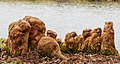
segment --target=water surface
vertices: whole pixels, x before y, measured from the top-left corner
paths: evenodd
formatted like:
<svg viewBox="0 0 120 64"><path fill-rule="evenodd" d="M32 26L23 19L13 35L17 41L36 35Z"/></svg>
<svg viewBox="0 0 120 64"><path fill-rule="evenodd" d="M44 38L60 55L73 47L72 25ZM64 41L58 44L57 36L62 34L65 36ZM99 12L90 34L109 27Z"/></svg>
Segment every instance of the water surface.
<svg viewBox="0 0 120 64"><path fill-rule="evenodd" d="M7 28L8 30L8 25L12 22L16 21L23 18L24 17L28 15L37 17L41 19L46 25L47 29L50 29L56 32L57 32L58 36L59 37L63 39L64 39L66 33L73 31L75 31L79 34L81 34L83 29L87 28L91 28L93 29L99 27L101 27L103 29L105 20L106 21L112 21L114 22L115 36L115 43L117 50L119 50L120 52L120 29L119 24L120 26L120 9L119 4L111 4L113 3L107 4L108 3L104 4L95 3L89 4L75 4L77 5L66 3L56 3L52 4L40 3L32 3L14 2L0 2L0 37L7 37L8 33Z"/></svg>

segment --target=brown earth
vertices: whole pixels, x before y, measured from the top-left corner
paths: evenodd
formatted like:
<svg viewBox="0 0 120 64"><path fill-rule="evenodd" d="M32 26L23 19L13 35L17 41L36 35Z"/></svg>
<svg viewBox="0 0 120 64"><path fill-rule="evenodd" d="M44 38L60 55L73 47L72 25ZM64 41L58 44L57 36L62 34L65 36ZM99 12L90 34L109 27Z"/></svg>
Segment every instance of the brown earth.
<svg viewBox="0 0 120 64"><path fill-rule="evenodd" d="M69 59L67 60L62 60L55 57L50 58L48 57L41 57L37 52L33 51L28 52L26 55L24 55L16 57L10 56L5 50L1 50L2 54L0 58L0 64L12 63L17 64L17 63L20 64L20 63L23 64L24 63L29 64L27 63L32 64L119 64L120 62L120 56L116 56L110 55L109 56L97 54L91 54L93 55L89 54L84 54L86 53L82 54L84 53L70 54L63 54Z"/></svg>

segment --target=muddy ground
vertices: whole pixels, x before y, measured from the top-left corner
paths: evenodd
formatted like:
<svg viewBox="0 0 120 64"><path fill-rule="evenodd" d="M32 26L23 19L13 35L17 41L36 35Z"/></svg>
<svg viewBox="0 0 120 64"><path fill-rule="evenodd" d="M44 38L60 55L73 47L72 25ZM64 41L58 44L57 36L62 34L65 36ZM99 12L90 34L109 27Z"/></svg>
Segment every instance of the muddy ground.
<svg viewBox="0 0 120 64"><path fill-rule="evenodd" d="M15 56L10 56L9 53L4 50L1 50L0 64L8 64L6 63L15 64L120 64L120 56L116 56L110 55L109 56L97 54L88 54L82 53L72 54L68 54L62 53L69 59L67 60L62 60L55 57L50 58L48 57L41 57L37 52L33 51L29 52L25 55L14 57Z"/></svg>

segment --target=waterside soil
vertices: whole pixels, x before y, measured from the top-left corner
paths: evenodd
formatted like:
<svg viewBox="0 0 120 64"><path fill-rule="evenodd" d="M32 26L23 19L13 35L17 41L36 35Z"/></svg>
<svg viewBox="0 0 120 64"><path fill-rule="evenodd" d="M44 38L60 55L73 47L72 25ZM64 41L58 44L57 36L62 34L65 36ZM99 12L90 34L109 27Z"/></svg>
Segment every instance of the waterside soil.
<svg viewBox="0 0 120 64"><path fill-rule="evenodd" d="M10 63L15 64L25 63L26 64L26 63L35 64L40 64L38 63L43 64L119 64L120 62L120 56L116 56L110 55L108 56L96 54L84 54L86 53L82 54L84 53L70 54L63 54L69 59L67 60L62 60L55 57L50 58L48 57L40 57L38 53L34 51L29 52L25 55L20 56L16 57L11 56L4 50L0 51L2 52L2 54L0 58L0 64Z"/></svg>

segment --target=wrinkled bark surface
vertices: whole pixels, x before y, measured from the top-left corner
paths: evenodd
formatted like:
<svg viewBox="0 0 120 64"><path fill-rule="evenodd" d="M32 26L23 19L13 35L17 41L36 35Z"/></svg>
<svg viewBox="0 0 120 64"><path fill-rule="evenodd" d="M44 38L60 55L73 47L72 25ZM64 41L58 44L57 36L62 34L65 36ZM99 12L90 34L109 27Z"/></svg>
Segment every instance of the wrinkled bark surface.
<svg viewBox="0 0 120 64"><path fill-rule="evenodd" d="M77 35L77 33L73 31L74 32L68 33L66 34L65 39L63 45L64 46L70 48L68 49L72 49L74 44L74 37L78 36Z"/></svg>
<svg viewBox="0 0 120 64"><path fill-rule="evenodd" d="M57 33L51 30L47 30L47 36L51 37L56 40L59 45L61 44L62 40L59 38L57 38Z"/></svg>
<svg viewBox="0 0 120 64"><path fill-rule="evenodd" d="M29 47L32 49L36 49L38 43L40 39L44 36L45 36L45 34L46 28L44 23L42 23L44 22L39 19L35 17L30 16L26 16L23 20L24 20L28 21L31 26L31 30L29 36Z"/></svg>
<svg viewBox="0 0 120 64"><path fill-rule="evenodd" d="M55 39L57 38L57 33L51 30L47 30L47 36L51 37Z"/></svg>
<svg viewBox="0 0 120 64"><path fill-rule="evenodd" d="M84 38L81 34L78 38L79 46L78 47L78 51L82 52L82 47L84 40Z"/></svg>
<svg viewBox="0 0 120 64"><path fill-rule="evenodd" d="M91 33L92 29L84 29L82 35L84 38L85 39L89 37L90 35L91 37Z"/></svg>
<svg viewBox="0 0 120 64"><path fill-rule="evenodd" d="M9 26L9 30L8 28L9 33L7 41L7 45L10 49L10 54L17 55L19 55L27 53L28 49L28 42L29 34L31 26L30 25L27 21L23 20L19 20L19 21L11 23Z"/></svg>
<svg viewBox="0 0 120 64"><path fill-rule="evenodd" d="M114 40L114 35L113 22L105 22L104 28L101 38L102 38L101 47L101 53L104 54L108 55L112 54L113 55L117 55L118 53L119 52L115 49Z"/></svg>
<svg viewBox="0 0 120 64"><path fill-rule="evenodd" d="M84 42L84 39L83 36L80 35L78 36L76 32L67 33L65 37L65 42L61 46L62 51L65 51L66 50L67 52L70 52L70 53L75 53L79 51L81 51L81 46L82 46L82 44ZM66 50L66 49L68 49L69 51ZM65 48L67 48L65 49Z"/></svg>
<svg viewBox="0 0 120 64"><path fill-rule="evenodd" d="M27 53L29 47L31 49L36 49L39 41L45 34L46 29L45 25L42 21L37 18L30 16L26 16L25 18L16 22L14 22L10 24L8 29L9 33L8 38L6 43L7 45L10 49L10 53L17 56L18 55L24 54Z"/></svg>
<svg viewBox="0 0 120 64"><path fill-rule="evenodd" d="M45 36L47 37L42 37L38 43L37 48L39 54L43 56L50 56L48 57L56 56L57 58L66 59L68 59L66 57L62 55L60 49L59 45L56 41L56 40L51 37Z"/></svg>
<svg viewBox="0 0 120 64"><path fill-rule="evenodd" d="M74 30L73 32L69 33L66 34L65 38L65 42L71 38L72 38L78 35L77 34Z"/></svg>
<svg viewBox="0 0 120 64"><path fill-rule="evenodd" d="M97 28L93 30L90 37L89 36L88 48L88 52L91 53L98 53L100 51L101 45L101 32L102 32L101 28Z"/></svg>
<svg viewBox="0 0 120 64"><path fill-rule="evenodd" d="M114 38L114 34L113 23L111 22L105 22L103 33L101 34L102 31L101 28L93 29L95 30L87 29L83 30L83 34L78 36L76 32L72 31L74 32L68 33L66 34L64 42L62 44L62 40L59 38L57 38L57 33L51 30L47 30L47 36L45 37L46 28L44 23L39 19L31 16L27 16L21 20L14 22L9 25L8 32L8 38L6 42L7 47L11 48L10 49L10 54L17 55L15 56L19 55L26 54L29 47L32 50L38 49L38 52L42 55L52 56L57 55L55 56L59 57L63 59L67 59L61 53L60 49L61 46L61 50L64 50L71 53L83 52L98 53L99 53L100 50L100 53L108 55L118 55L118 51L115 49ZM42 37L42 41L41 39ZM60 44L60 47L59 46Z"/></svg>
<svg viewBox="0 0 120 64"><path fill-rule="evenodd" d="M89 41L91 34L92 29L84 29L82 35L84 40L81 46L81 50L82 52L86 52Z"/></svg>
<svg viewBox="0 0 120 64"><path fill-rule="evenodd" d="M62 43L62 40L59 38L56 39L56 40L59 45Z"/></svg>

